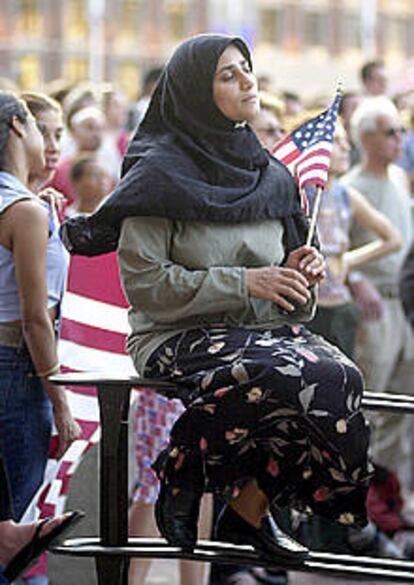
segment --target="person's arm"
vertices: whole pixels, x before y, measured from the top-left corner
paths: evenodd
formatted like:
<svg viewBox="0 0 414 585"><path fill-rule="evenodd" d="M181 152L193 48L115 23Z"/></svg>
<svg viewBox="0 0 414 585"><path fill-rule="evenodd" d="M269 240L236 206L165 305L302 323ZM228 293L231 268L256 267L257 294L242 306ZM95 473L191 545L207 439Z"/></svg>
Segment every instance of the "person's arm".
<svg viewBox="0 0 414 585"><path fill-rule="evenodd" d="M349 188L349 193L353 215L356 222L379 237L376 240L347 252L343 255L343 261L345 265L345 269L348 273L348 282L356 302L361 310L363 319L367 321L374 321L380 319L383 313L383 304L381 296L374 285L365 277L361 274L353 271L366 262L378 259L399 249L402 243L399 233L387 217L375 209L366 199L363 195L353 188Z"/></svg>
<svg viewBox="0 0 414 585"><path fill-rule="evenodd" d="M121 277L127 298L132 307L143 311L156 323L173 323L183 319L207 315L217 315L233 312L251 311L250 296L268 300L289 312L296 309L285 299L288 297L304 306L311 296L307 288L307 280L298 272L288 268L272 266L260 268L228 267L212 267L201 270L192 270L170 260L170 244L172 236L172 222L162 218L141 218L135 217L126 219L123 223L118 251L118 255Z"/></svg>
<svg viewBox="0 0 414 585"><path fill-rule="evenodd" d="M399 232L388 219L385 215L375 209L366 199L363 195L353 188L349 188L349 194L353 216L355 221L363 227L377 236L377 239L369 243L349 251L344 254L343 260L348 271L352 270L367 262L378 259L401 248L402 242Z"/></svg>
<svg viewBox="0 0 414 585"><path fill-rule="evenodd" d="M384 310L384 304L381 296L375 285L365 276L359 272L352 272L348 275L348 279L347 281L355 301L361 312L362 319L365 321L374 321L378 320L382 317Z"/></svg>
<svg viewBox="0 0 414 585"><path fill-rule="evenodd" d="M9 219L11 227L11 239L12 251L14 259L16 279L19 295L23 334L35 368L39 374L46 373L41 379L42 383L52 402L55 422L59 435L59 445L58 458L65 451L72 441L76 439L79 434L79 427L71 416L66 395L64 388L50 383L47 378L58 363L55 336L51 320L47 307L47 290L46 261L48 237L48 212L36 203L31 201L25 201L13 206L9 213Z"/></svg>

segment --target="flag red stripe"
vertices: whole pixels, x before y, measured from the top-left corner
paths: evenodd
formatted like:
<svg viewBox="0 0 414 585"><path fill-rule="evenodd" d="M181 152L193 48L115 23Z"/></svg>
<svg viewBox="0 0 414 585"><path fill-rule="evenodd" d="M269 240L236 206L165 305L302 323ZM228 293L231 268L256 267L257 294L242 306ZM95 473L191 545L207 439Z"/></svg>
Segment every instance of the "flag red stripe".
<svg viewBox="0 0 414 585"><path fill-rule="evenodd" d="M318 162L314 163L310 163L308 166L304 167L303 168L300 164L300 170L298 165L297 172L298 176L301 177L306 173L315 170L319 170L323 171L328 172L329 168L329 164Z"/></svg>
<svg viewBox="0 0 414 585"><path fill-rule="evenodd" d="M290 136L289 136L276 146L272 153L278 160L287 166L296 159L300 155L301 151L299 150ZM282 151L287 147L294 149L284 154Z"/></svg>
<svg viewBox="0 0 414 585"><path fill-rule="evenodd" d="M66 387L69 388L74 392L87 396L96 396L96 388L92 386L85 386L79 387L81 386L72 387L69 385ZM63 364L61 366L61 372L64 373L75 372L79 372L79 370L75 370L67 367Z"/></svg>
<svg viewBox="0 0 414 585"><path fill-rule="evenodd" d="M80 345L104 351L113 352L119 354L125 354L125 340L126 336L124 334L106 330L83 324L64 317L62 321L61 336L62 339L76 343Z"/></svg>
<svg viewBox="0 0 414 585"><path fill-rule="evenodd" d="M67 290L73 293L117 306L124 307L129 307L124 296L120 282L115 253L100 256L98 261L96 258L88 258L77 256L72 257L68 280Z"/></svg>
<svg viewBox="0 0 414 585"><path fill-rule="evenodd" d="M56 477L59 479L63 479L72 465L72 462L66 461L62 461L62 463L61 463Z"/></svg>
<svg viewBox="0 0 414 585"><path fill-rule="evenodd" d="M88 420L88 421L81 419L78 418L77 421L80 425L82 429L82 439L85 440L89 440L93 435L96 431L97 427L97 422L92 421ZM96 394L96 389L95 391L95 396Z"/></svg>
<svg viewBox="0 0 414 585"><path fill-rule="evenodd" d="M296 148L296 149L287 155L280 159L282 163L286 165L287 166L296 160L300 155L300 151Z"/></svg>
<svg viewBox="0 0 414 585"><path fill-rule="evenodd" d="M325 148L316 148L316 149L308 151L307 154L302 157L300 157L300 162L301 164L311 158L317 157L330 159L331 151Z"/></svg>

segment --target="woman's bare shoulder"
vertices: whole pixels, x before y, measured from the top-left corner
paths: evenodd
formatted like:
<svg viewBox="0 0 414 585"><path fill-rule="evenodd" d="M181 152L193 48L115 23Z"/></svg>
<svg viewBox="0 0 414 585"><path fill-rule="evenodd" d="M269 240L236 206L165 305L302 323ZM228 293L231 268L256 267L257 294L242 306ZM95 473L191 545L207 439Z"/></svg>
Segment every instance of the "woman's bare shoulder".
<svg viewBox="0 0 414 585"><path fill-rule="evenodd" d="M38 201L34 198L23 199L19 199L9 206L5 212L10 220L19 221L25 221L38 219L41 220L47 218L48 214L47 209Z"/></svg>

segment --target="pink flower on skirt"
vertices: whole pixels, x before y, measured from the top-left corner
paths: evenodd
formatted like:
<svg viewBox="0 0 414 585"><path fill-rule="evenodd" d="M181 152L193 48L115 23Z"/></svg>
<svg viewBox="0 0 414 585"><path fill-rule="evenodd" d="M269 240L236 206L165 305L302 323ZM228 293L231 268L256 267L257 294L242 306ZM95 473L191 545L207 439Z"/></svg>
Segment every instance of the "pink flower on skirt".
<svg viewBox="0 0 414 585"><path fill-rule="evenodd" d="M182 467L184 459L185 459L185 454L181 452L180 452L178 456L177 460L174 466L174 469L177 471Z"/></svg>
<svg viewBox="0 0 414 585"><path fill-rule="evenodd" d="M205 451L207 448L207 439L206 441L205 437L201 437L200 442L200 449L201 451Z"/></svg>
<svg viewBox="0 0 414 585"><path fill-rule="evenodd" d="M313 363L315 363L319 361L318 357L315 353L310 350L303 347L297 347L297 352L307 359L309 361Z"/></svg>
<svg viewBox="0 0 414 585"><path fill-rule="evenodd" d="M318 502L319 502L323 501L327 499L330 493L329 489L326 487L319 487L313 494L313 499Z"/></svg>
<svg viewBox="0 0 414 585"><path fill-rule="evenodd" d="M266 471L273 477L275 477L280 474L279 473L280 471L278 463L272 458L270 458L267 466Z"/></svg>
<svg viewBox="0 0 414 585"><path fill-rule="evenodd" d="M214 393L214 397L219 398L223 397L229 390L229 388L223 387L225 388L220 388L215 391Z"/></svg>

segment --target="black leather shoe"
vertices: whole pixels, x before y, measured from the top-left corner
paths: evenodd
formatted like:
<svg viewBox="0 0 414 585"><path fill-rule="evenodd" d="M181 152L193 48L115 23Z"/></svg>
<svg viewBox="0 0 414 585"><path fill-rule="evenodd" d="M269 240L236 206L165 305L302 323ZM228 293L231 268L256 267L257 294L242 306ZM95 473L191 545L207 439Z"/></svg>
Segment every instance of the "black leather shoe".
<svg viewBox="0 0 414 585"><path fill-rule="evenodd" d="M220 541L236 544L250 544L260 554L274 560L279 557L284 564L295 565L301 564L308 556L308 549L283 532L278 526L273 518L270 514L262 519L260 529L258 529L246 521L229 506L226 506L222 511L216 523L215 530L215 538Z"/></svg>
<svg viewBox="0 0 414 585"><path fill-rule="evenodd" d="M170 545L178 547L188 551L193 549L197 541L197 531L201 494L191 491L181 490L175 493L175 488L173 489L163 483L162 482L160 492L155 507L155 514L156 522L162 536L167 540Z"/></svg>

